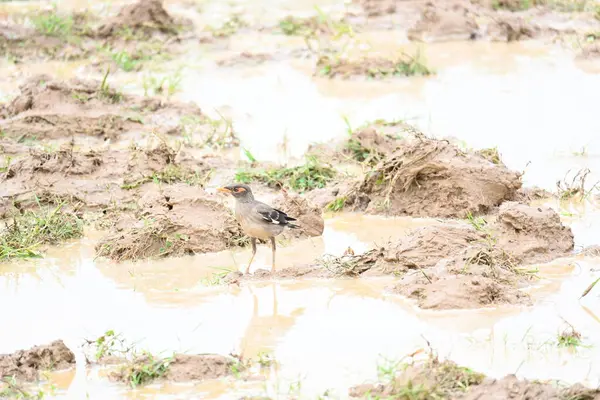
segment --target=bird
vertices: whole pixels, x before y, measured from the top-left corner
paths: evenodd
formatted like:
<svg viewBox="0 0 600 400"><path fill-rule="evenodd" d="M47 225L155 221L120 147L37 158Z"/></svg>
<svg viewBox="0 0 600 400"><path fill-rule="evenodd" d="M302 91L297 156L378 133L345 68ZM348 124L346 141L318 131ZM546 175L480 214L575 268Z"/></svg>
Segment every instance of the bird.
<svg viewBox="0 0 600 400"><path fill-rule="evenodd" d="M251 189L248 185L242 184L234 184L222 187L218 187L217 191L232 195L236 201L235 210L235 216L244 233L250 237L252 248L252 255L244 274L248 274L257 250L257 238L265 241L270 240L272 251L272 270L275 270L275 266L276 244L275 237L283 232L286 227L294 229L301 227L293 223L296 219L289 216L283 211L274 208L255 199Z"/></svg>

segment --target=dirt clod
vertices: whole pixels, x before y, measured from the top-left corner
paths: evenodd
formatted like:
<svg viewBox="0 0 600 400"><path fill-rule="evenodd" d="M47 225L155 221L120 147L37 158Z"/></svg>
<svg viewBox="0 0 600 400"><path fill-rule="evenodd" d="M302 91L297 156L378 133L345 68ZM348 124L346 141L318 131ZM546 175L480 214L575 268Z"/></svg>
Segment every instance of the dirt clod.
<svg viewBox="0 0 600 400"><path fill-rule="evenodd" d="M539 400L585 399L596 400L600 399L600 390L586 388L579 384L564 388L552 383L544 383L518 379L515 375L508 375L500 380L486 377L482 374L460 366L449 360L441 361L434 355L430 355L427 360L415 361L399 366L397 370L390 370L390 374L383 377L385 381L375 384L363 384L352 387L349 391L350 398L368 399L375 398L408 398L402 394L409 393L419 399L484 400L504 400L508 399Z"/></svg>
<svg viewBox="0 0 600 400"><path fill-rule="evenodd" d="M216 252L238 245L243 242L243 236L238 224L224 205L211 198L200 189L180 184L166 189L162 192L149 192L139 201L141 209L136 224L115 224L109 235L100 241L96 247L97 254L118 261L155 257L178 256L189 254Z"/></svg>
<svg viewBox="0 0 600 400"><path fill-rule="evenodd" d="M161 358L155 357L149 354L144 354L136 357L131 361L122 366L120 370L109 375L110 379L114 381L128 383L135 387L158 380L176 382L180 382L199 381L207 379L214 379L224 377L232 374L232 366L240 361L232 357L210 354L191 355L187 354L176 354L172 357L166 358Z"/></svg>
<svg viewBox="0 0 600 400"><path fill-rule="evenodd" d="M47 345L35 346L28 350L20 350L11 354L0 355L0 377L9 377L14 376L17 380L33 381L37 380L40 371L65 369L75 366L75 354L66 346L62 340L57 340Z"/></svg>
<svg viewBox="0 0 600 400"><path fill-rule="evenodd" d="M119 14L103 25L98 28L97 33L98 37L106 37L117 34L124 29L131 29L135 31L141 31L145 33L150 33L154 31L158 31L164 33L176 33L174 26L174 20L164 9L162 0L141 0L138 2L124 7L120 10Z"/></svg>
<svg viewBox="0 0 600 400"><path fill-rule="evenodd" d="M470 213L474 215L489 212L504 201L513 199L517 191L522 185L519 173L510 171L502 165L493 164L479 154L463 151L448 142L421 137L413 140L382 162L348 193L348 204L354 210L363 210L370 213L427 217L463 218Z"/></svg>
<svg viewBox="0 0 600 400"><path fill-rule="evenodd" d="M476 15L464 4L457 2L448 4L436 2L429 2L422 11L421 18L417 24L407 32L408 36L411 40L428 41L434 40L436 41L467 40L474 39L478 35L479 27L476 21Z"/></svg>

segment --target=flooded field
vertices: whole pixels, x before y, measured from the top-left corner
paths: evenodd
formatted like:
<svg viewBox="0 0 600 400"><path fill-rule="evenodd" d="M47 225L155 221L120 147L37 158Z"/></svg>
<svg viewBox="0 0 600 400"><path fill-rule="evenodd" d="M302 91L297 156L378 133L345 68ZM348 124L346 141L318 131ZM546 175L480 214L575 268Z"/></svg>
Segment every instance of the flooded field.
<svg viewBox="0 0 600 400"><path fill-rule="evenodd" d="M421 0L285 1L144 0L140 2L65 0L55 3L32 1L0 1L0 300L4 305L0 344L0 398L69 399L523 399L600 399L600 287L593 287L600 278L600 119L597 115L600 80L600 2L589 0L467 0L431 2ZM216 189L235 183L250 185L256 198L288 214L299 227L277 235L277 264L273 269L269 242L260 243L248 274L244 273L252 254L250 240L234 216L234 200Z"/></svg>

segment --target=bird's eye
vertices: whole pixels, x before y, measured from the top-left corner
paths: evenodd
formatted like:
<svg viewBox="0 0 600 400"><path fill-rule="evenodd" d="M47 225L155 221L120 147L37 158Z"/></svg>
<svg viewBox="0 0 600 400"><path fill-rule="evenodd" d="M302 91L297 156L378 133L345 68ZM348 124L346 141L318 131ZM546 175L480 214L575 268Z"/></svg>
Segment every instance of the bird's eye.
<svg viewBox="0 0 600 400"><path fill-rule="evenodd" d="M245 191L247 190L242 187L239 187L235 189L235 192L240 193L244 192Z"/></svg>

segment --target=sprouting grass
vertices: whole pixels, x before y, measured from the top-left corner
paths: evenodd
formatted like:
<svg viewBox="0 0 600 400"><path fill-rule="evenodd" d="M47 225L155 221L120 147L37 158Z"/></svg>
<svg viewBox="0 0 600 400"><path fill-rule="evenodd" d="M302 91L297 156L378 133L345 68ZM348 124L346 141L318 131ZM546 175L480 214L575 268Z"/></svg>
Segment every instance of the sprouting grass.
<svg viewBox="0 0 600 400"><path fill-rule="evenodd" d="M342 210L346 204L347 198L346 196L340 196L335 199L326 205L326 210L336 212L338 212Z"/></svg>
<svg viewBox="0 0 600 400"><path fill-rule="evenodd" d="M338 76L345 78L353 76L366 76L370 78L377 79L395 76L403 76L407 77L418 76L428 76L434 74L434 70L427 66L426 62L420 50L413 55L403 52L396 59L372 58L365 58L358 60L349 60L339 55L322 55L317 62L317 69L320 75L332 78Z"/></svg>
<svg viewBox="0 0 600 400"><path fill-rule="evenodd" d="M206 172L188 171L177 165L172 164L168 164L162 171L158 171L149 176L144 176L136 180L126 181L120 188L128 190L137 188L146 183L151 182L158 184L164 183L169 184L183 182L191 186L197 186L204 187L206 183L210 178L212 170Z"/></svg>
<svg viewBox="0 0 600 400"><path fill-rule="evenodd" d="M77 238L83 236L83 222L75 214L61 211L64 205L60 204L53 208L45 208L38 204L40 209L26 211L21 215L15 216L11 222L6 224L5 228L0 233L0 261L21 258L30 258L41 257L39 246L46 244L57 244L73 238Z"/></svg>
<svg viewBox="0 0 600 400"><path fill-rule="evenodd" d="M123 96L122 94L116 91L111 89L108 83L108 77L110 73L110 68L107 68L100 86L99 91L99 97L107 100L113 103L118 103L122 100Z"/></svg>
<svg viewBox="0 0 600 400"><path fill-rule="evenodd" d="M234 15L227 20L219 27L210 27L209 29L214 37L219 38L225 38L233 35L238 32L238 30L242 28L247 26L247 23L240 19L239 15Z"/></svg>
<svg viewBox="0 0 600 400"><path fill-rule="evenodd" d="M225 268L215 268L221 271L220 272L216 272L211 274L210 277L202 279L201 283L205 286L218 286L223 284L225 279L230 273L234 272L234 270Z"/></svg>
<svg viewBox="0 0 600 400"><path fill-rule="evenodd" d="M270 367L275 361L275 360L272 354L265 352L262 351L257 354L258 359L257 360L257 361L260 366L260 367L265 368Z"/></svg>
<svg viewBox="0 0 600 400"><path fill-rule="evenodd" d="M49 36L64 37L69 35L72 33L74 22L71 16L63 16L58 14L54 8L50 13L42 13L32 17L32 21L37 31L44 35Z"/></svg>
<svg viewBox="0 0 600 400"><path fill-rule="evenodd" d="M173 357L161 358L156 357L148 352L144 352L142 356L137 357L128 365L124 367L121 372L126 380L134 389L139 386L150 382L156 379L163 377L168 371L169 366L173 360Z"/></svg>
<svg viewBox="0 0 600 400"><path fill-rule="evenodd" d="M520 11L527 10L535 5L540 1L532 0L520 0L516 2L512 0L493 0L491 5L493 9L497 10L502 9L513 11Z"/></svg>
<svg viewBox="0 0 600 400"><path fill-rule="evenodd" d="M133 351L134 345L128 343L120 333L117 333L113 330L107 330L104 334L93 340L86 340L86 345L91 347L94 351L94 357L95 361L101 360L105 357L112 356L120 356L125 357Z"/></svg>
<svg viewBox="0 0 600 400"><path fill-rule="evenodd" d="M582 200L586 199L598 186L599 182L595 183L589 190L586 190L586 180L591 171L587 168L579 170L570 181L567 177L571 171L567 171L562 181L557 181L557 187L558 195L560 200L569 200L575 198Z"/></svg>
<svg viewBox="0 0 600 400"><path fill-rule="evenodd" d="M199 116L195 115L189 115L181 118L179 125L185 143L190 146L201 148L207 146L217 149L229 148L239 145L239 140L234 130L232 121L221 115L219 119L214 119L204 115Z"/></svg>
<svg viewBox="0 0 600 400"><path fill-rule="evenodd" d="M318 188L322 188L336 176L336 172L330 165L322 164L313 156L307 156L305 165L294 167L271 168L265 170L251 169L253 170L238 171L235 176L235 181L241 183L250 183L254 181L262 182L272 187L288 187L299 192L303 192Z"/></svg>
<svg viewBox="0 0 600 400"><path fill-rule="evenodd" d="M389 399L426 400L453 398L459 393L465 392L471 386L480 384L484 380L484 375L473 371L469 368L461 367L450 361L440 361L434 355L430 355L428 360L416 363L407 363L400 361L387 360L382 364L378 365L378 376L380 381L385 387L385 393L389 394Z"/></svg>
<svg viewBox="0 0 600 400"><path fill-rule="evenodd" d="M557 347L576 348L582 346L582 339L581 334L573 329L573 327L570 327L558 334L557 339Z"/></svg>
<svg viewBox="0 0 600 400"><path fill-rule="evenodd" d="M353 30L351 25L342 20L335 20L322 11L318 6L315 6L318 15L313 17L303 18L292 16L288 16L279 21L279 28L283 34L291 36L302 36L306 38L314 38L319 35L322 34L340 37L346 34L353 35Z"/></svg>
<svg viewBox="0 0 600 400"><path fill-rule="evenodd" d="M469 210L466 217L468 221L477 231L481 231L484 230L484 229L487 224L487 222L483 217L479 216L477 217L473 216L471 212Z"/></svg>
<svg viewBox="0 0 600 400"><path fill-rule="evenodd" d="M477 151L477 153L494 164L499 165L502 163L500 154L498 151L497 147L492 147L494 148L487 148Z"/></svg>
<svg viewBox="0 0 600 400"><path fill-rule="evenodd" d="M9 377L4 377L0 382L0 398L14 399L23 400L41 400L45 397L45 393L40 389L36 393L32 393L28 391L18 382L14 376Z"/></svg>
<svg viewBox="0 0 600 400"><path fill-rule="evenodd" d="M180 69L171 74L161 77L160 78L154 75L144 75L142 79L142 83L144 90L144 96L166 93L170 96L176 93L180 89L182 78Z"/></svg>
<svg viewBox="0 0 600 400"><path fill-rule="evenodd" d="M119 380L129 383L133 389L139 386L145 384L162 377L168 372L169 367L173 360L174 356L163 358L156 357L147 351L138 352L134 344L129 343L119 334L112 330L107 330L104 334L94 340L85 340L86 344L95 350L95 360L100 361L103 357L110 356L118 356L129 360L113 375Z"/></svg>
<svg viewBox="0 0 600 400"><path fill-rule="evenodd" d="M122 50L123 51L116 51L111 54L111 58L119 68L126 72L129 72L135 70L139 64L139 60L136 59L130 54L126 51Z"/></svg>
<svg viewBox="0 0 600 400"><path fill-rule="evenodd" d="M253 154L248 149L244 148L243 147L243 151L245 156L248 160L248 161L252 163L256 163L257 161Z"/></svg>

